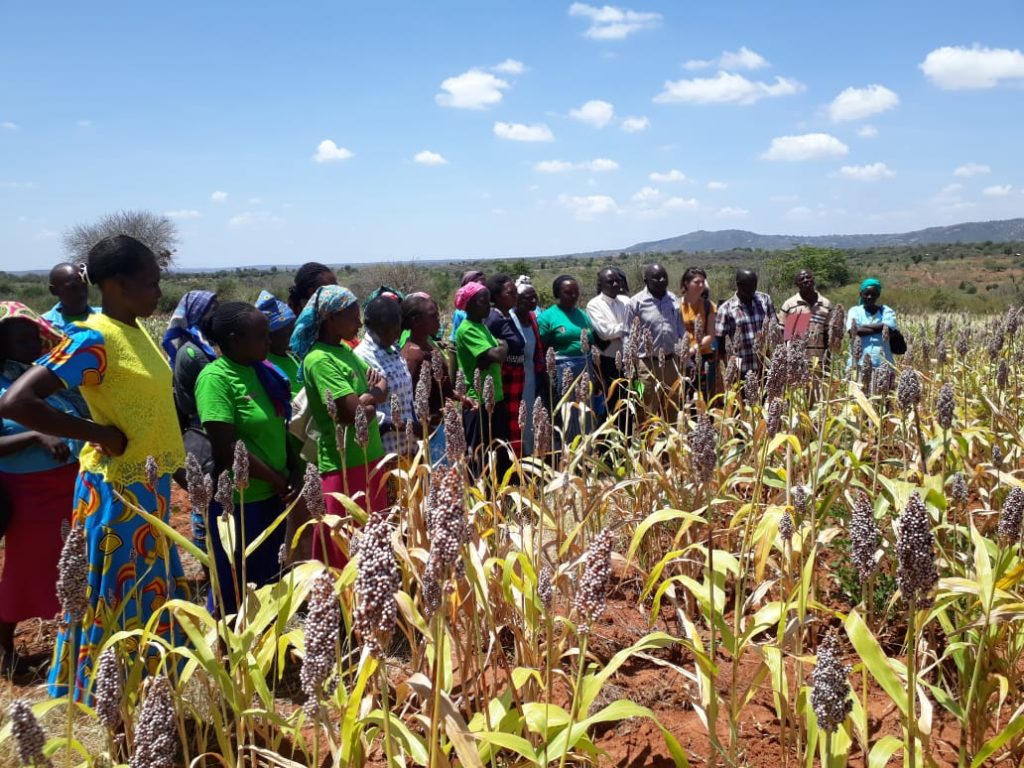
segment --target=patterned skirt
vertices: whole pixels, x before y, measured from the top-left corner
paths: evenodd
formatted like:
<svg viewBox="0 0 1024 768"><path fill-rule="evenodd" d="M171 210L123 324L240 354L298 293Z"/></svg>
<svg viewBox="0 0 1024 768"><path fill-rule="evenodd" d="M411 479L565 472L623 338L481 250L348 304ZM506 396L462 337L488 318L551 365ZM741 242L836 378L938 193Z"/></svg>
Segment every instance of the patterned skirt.
<svg viewBox="0 0 1024 768"><path fill-rule="evenodd" d="M522 356L510 357L512 362L506 361L502 366L502 385L508 422L507 431L507 438L515 455L521 455L522 447L522 432L519 422L520 405L524 396L526 377Z"/></svg>
<svg viewBox="0 0 1024 768"><path fill-rule="evenodd" d="M174 631L171 613L161 610L168 600L189 598L189 589L176 547L122 501L122 497L130 503L168 521L170 508L170 474L160 477L155 488L141 481L125 487L112 485L99 474L82 471L78 477L71 525L84 525L89 563L87 582L88 608L80 621L63 627L58 634L48 682L48 693L54 697L65 696L73 675L75 682L75 699L91 701L92 672L105 643L117 631L143 629L154 614L160 613L152 631L178 645L182 640L180 630ZM146 658L150 673L159 667L159 654L149 653ZM122 643L122 648L137 652L137 639L132 638Z"/></svg>

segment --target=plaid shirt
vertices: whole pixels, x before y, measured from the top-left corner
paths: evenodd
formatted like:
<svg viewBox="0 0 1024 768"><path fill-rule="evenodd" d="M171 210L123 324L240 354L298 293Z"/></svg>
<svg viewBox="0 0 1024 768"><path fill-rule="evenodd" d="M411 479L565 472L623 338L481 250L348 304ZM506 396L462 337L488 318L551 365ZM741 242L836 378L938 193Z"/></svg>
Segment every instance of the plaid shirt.
<svg viewBox="0 0 1024 768"><path fill-rule="evenodd" d="M740 361L741 375L745 375L748 371L760 371L762 364L757 352L757 339L765 323L765 319L770 317L777 323L776 313L771 297L767 294L755 291L755 296L749 304L745 304L735 295L718 305L715 333L717 337L731 337L733 342L733 351Z"/></svg>
<svg viewBox="0 0 1024 768"><path fill-rule="evenodd" d="M401 408L400 418L403 424L413 420L413 408L414 386L407 364L396 344L386 349L380 346L368 331L354 352L371 367L381 372L387 380L389 392L385 402L376 406L378 421L381 426L393 427L394 422L391 410L392 397L397 394ZM400 433L396 432L392 427L386 431L382 430L381 438L385 453L398 453Z"/></svg>

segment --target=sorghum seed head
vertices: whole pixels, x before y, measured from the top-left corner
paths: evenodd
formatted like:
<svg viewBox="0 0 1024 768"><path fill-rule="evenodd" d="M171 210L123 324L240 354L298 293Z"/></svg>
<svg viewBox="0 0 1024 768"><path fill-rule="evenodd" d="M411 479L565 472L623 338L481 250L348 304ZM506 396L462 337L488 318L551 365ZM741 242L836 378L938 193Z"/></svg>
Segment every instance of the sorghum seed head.
<svg viewBox="0 0 1024 768"><path fill-rule="evenodd" d="M315 462L311 462L306 466L303 485L301 492L311 518L320 521L326 513L326 507L322 489L322 481Z"/></svg>
<svg viewBox="0 0 1024 768"><path fill-rule="evenodd" d="M204 517L211 499L210 477L203 472L198 460L194 454L189 453L186 457L186 481L190 503L193 513L198 513L200 517Z"/></svg>
<svg viewBox="0 0 1024 768"><path fill-rule="evenodd" d="M936 414L939 425L945 430L949 430L953 423L955 412L955 397L953 389L949 383L945 383L941 387L936 400Z"/></svg>
<svg viewBox="0 0 1024 768"><path fill-rule="evenodd" d="M528 412L528 405L526 399L520 401L517 416L517 425L521 433L526 428Z"/></svg>
<svg viewBox="0 0 1024 768"><path fill-rule="evenodd" d="M445 367L444 360L442 355L431 352L430 359L432 375L435 381L440 385L443 381L445 377Z"/></svg>
<svg viewBox="0 0 1024 768"><path fill-rule="evenodd" d="M769 402L765 412L765 418L767 433L769 437L774 437L778 432L781 426L781 419L783 407L783 403L779 397L775 397Z"/></svg>
<svg viewBox="0 0 1024 768"><path fill-rule="evenodd" d="M473 377L473 389L476 394L477 398L481 398L482 388L482 375L481 370L478 368L474 370Z"/></svg>
<svg viewBox="0 0 1024 768"><path fill-rule="evenodd" d="M736 384L740 377L740 365L737 357L732 357L728 361L723 379L724 386L730 390Z"/></svg>
<svg viewBox="0 0 1024 768"><path fill-rule="evenodd" d="M95 699L94 709L100 722L110 731L115 731L121 724L122 720L121 707L124 685L124 679L122 669L116 651L113 647L109 647L100 655L97 665L93 692Z"/></svg>
<svg viewBox="0 0 1024 768"><path fill-rule="evenodd" d="M843 304L835 304L828 318L828 332L829 348L832 353L838 353L842 345L842 342L845 331L845 321L846 313Z"/></svg>
<svg viewBox="0 0 1024 768"><path fill-rule="evenodd" d="M811 702L819 727L827 733L835 733L851 711L853 706L848 678L852 667L843 663L838 636L835 632L829 632L817 649L817 659L812 675L812 687Z"/></svg>
<svg viewBox="0 0 1024 768"><path fill-rule="evenodd" d="M589 402L591 397L591 380L588 372L584 371L579 377L576 382L575 391L575 401L585 404Z"/></svg>
<svg viewBox="0 0 1024 768"><path fill-rule="evenodd" d="M953 476L951 488L951 494L953 499L958 503L962 505L966 504L969 499L969 491L967 483L963 473L958 472Z"/></svg>
<svg viewBox="0 0 1024 768"><path fill-rule="evenodd" d="M863 492L859 492L856 496L849 522L850 555L852 563L856 567L861 578L865 580L874 572L877 566L875 556L879 546L881 535L875 519L873 507L867 495Z"/></svg>
<svg viewBox="0 0 1024 768"><path fill-rule="evenodd" d="M389 400L389 405L392 424L394 425L396 432L400 432L404 425L403 411L400 398L397 393L391 393Z"/></svg>
<svg viewBox="0 0 1024 768"><path fill-rule="evenodd" d="M992 449L992 464L997 469L1001 469L1004 461L1004 454L1001 446L997 444L993 444Z"/></svg>
<svg viewBox="0 0 1024 768"><path fill-rule="evenodd" d="M1020 540L1021 534L1022 515L1024 515L1024 490L1018 486L1014 486L1005 497L1000 514L997 529L1000 537L1008 542L1016 542Z"/></svg>
<svg viewBox="0 0 1024 768"><path fill-rule="evenodd" d="M368 418L366 408L362 407L357 407L354 416L354 422L355 438L357 443L360 447L365 449L368 445L369 441L369 429Z"/></svg>
<svg viewBox="0 0 1024 768"><path fill-rule="evenodd" d="M222 507L222 514L229 516L233 513L234 509L233 494L233 488L231 480L227 471L224 471L219 477L215 499Z"/></svg>
<svg viewBox="0 0 1024 768"><path fill-rule="evenodd" d="M785 347L780 345L774 350L765 380L765 398L769 400L781 397L788 379L788 356Z"/></svg>
<svg viewBox="0 0 1024 768"><path fill-rule="evenodd" d="M1009 384L1009 367L1006 358L1001 358L997 367L996 380L997 387L1001 390L1005 390Z"/></svg>
<svg viewBox="0 0 1024 768"><path fill-rule="evenodd" d="M414 411L416 418L420 423L425 425L429 423L430 413L430 406L429 402L431 389L430 373L425 366L421 366L420 376L415 390L414 399Z"/></svg>
<svg viewBox="0 0 1024 768"><path fill-rule="evenodd" d="M900 375L897 386L897 400L902 410L908 412L914 407L920 403L922 394L920 377L916 370L912 368L907 368Z"/></svg>
<svg viewBox="0 0 1024 768"><path fill-rule="evenodd" d="M325 389L324 394L324 405L327 413L331 419L331 420L336 422L337 418L337 406L336 401L330 389Z"/></svg>
<svg viewBox="0 0 1024 768"><path fill-rule="evenodd" d="M549 414L540 397L537 397L534 404L533 416L534 438L534 456L543 457L550 451L552 442L552 426Z"/></svg>
<svg viewBox="0 0 1024 768"><path fill-rule="evenodd" d="M703 482L708 482L713 475L717 462L717 434L707 414L700 414L693 430L688 434L688 441L691 452L691 465L695 474Z"/></svg>
<svg viewBox="0 0 1024 768"><path fill-rule="evenodd" d="M557 379L557 363L555 351L553 347L549 347L545 356L545 360L548 377L551 382L555 382Z"/></svg>
<svg viewBox="0 0 1024 768"><path fill-rule="evenodd" d="M743 394L744 400L748 405L752 405L758 402L760 394L759 389L759 382L756 370L750 370L744 375L743 386Z"/></svg>
<svg viewBox="0 0 1024 768"><path fill-rule="evenodd" d="M157 460L151 455L146 457L145 464L145 471L147 480L147 484L151 489L155 489L158 483L160 475Z"/></svg>
<svg viewBox="0 0 1024 768"><path fill-rule="evenodd" d="M370 652L379 657L385 651L381 640L391 635L397 620L397 605L395 594L401 587L401 580L392 543L392 529L386 513L372 514L365 527L357 549L358 567L355 590L358 600L353 616L354 625Z"/></svg>
<svg viewBox="0 0 1024 768"><path fill-rule="evenodd" d="M483 389L483 402L489 416L492 415L495 407L495 382L493 376L488 374L484 380Z"/></svg>
<svg viewBox="0 0 1024 768"><path fill-rule="evenodd" d="M574 381L572 370L568 365L563 370L560 385L560 394L564 397L572 388Z"/></svg>
<svg viewBox="0 0 1024 768"><path fill-rule="evenodd" d="M450 568L455 566L459 559L462 545L469 540L469 532L465 509L464 486L461 473L455 467L438 469L433 473L429 508L427 512L427 527L431 545L427 569L432 565L439 569L438 574L444 574Z"/></svg>
<svg viewBox="0 0 1024 768"><path fill-rule="evenodd" d="M611 530L606 528L599 533L592 541L585 556L584 571L578 582L574 604L578 617L578 633L589 634L593 624L604 612L611 576L611 555L612 535Z"/></svg>
<svg viewBox="0 0 1024 768"><path fill-rule="evenodd" d="M554 571L550 565L545 564L541 569L538 579L537 589L539 598L545 609L550 609L553 599L553 589Z"/></svg>
<svg viewBox="0 0 1024 768"><path fill-rule="evenodd" d="M956 353L962 360L966 358L969 352L969 336L966 329L961 329L954 347Z"/></svg>
<svg viewBox="0 0 1024 768"><path fill-rule="evenodd" d="M799 340L793 340L787 346L787 375L789 386L794 387L802 386L807 380L809 376L809 367L807 357L805 344Z"/></svg>
<svg viewBox="0 0 1024 768"><path fill-rule="evenodd" d="M177 721L170 682L164 675L158 675L149 681L145 698L135 721L134 741L135 749L129 763L130 768L173 768L178 738Z"/></svg>
<svg viewBox="0 0 1024 768"><path fill-rule="evenodd" d="M89 604L87 593L89 568L86 537L84 527L77 525L72 527L64 542L58 565L57 594L63 613L69 616L72 623L76 623L84 616Z"/></svg>
<svg viewBox="0 0 1024 768"><path fill-rule="evenodd" d="M788 510L785 510L780 519L778 528L780 537L787 542L791 541L794 532L793 519Z"/></svg>
<svg viewBox="0 0 1024 768"><path fill-rule="evenodd" d="M239 439L234 446L234 452L232 470L235 488L243 492L249 485L249 453L244 443Z"/></svg>
<svg viewBox="0 0 1024 768"><path fill-rule="evenodd" d="M315 579L309 595L308 610L303 626L305 654L300 671L301 688L306 697L304 708L310 719L315 718L319 712L319 698L329 690L325 685L335 668L341 618L340 602L334 590L334 581L327 572L323 571Z"/></svg>
<svg viewBox="0 0 1024 768"><path fill-rule="evenodd" d="M460 367L456 373L456 378L454 388L455 395L460 398L465 397L467 393L467 384L464 372Z"/></svg>
<svg viewBox="0 0 1024 768"><path fill-rule="evenodd" d="M448 461L453 466L464 459L467 451L467 447L462 415L462 405L454 401L448 401L444 407L444 430L446 445L446 453Z"/></svg>
<svg viewBox="0 0 1024 768"><path fill-rule="evenodd" d="M806 486L797 484L792 487L792 501L797 518L803 520L807 515L807 506L809 498L809 494Z"/></svg>
<svg viewBox="0 0 1024 768"><path fill-rule="evenodd" d="M17 747L19 758L23 766L50 766L51 762L45 757L44 748L46 741L46 735L31 708L29 702L23 699L15 699L8 708L8 716L11 722L11 728Z"/></svg>
<svg viewBox="0 0 1024 768"><path fill-rule="evenodd" d="M582 329L580 333L580 340L582 355L585 356L589 354L590 348L590 334L586 329Z"/></svg>
<svg viewBox="0 0 1024 768"><path fill-rule="evenodd" d="M938 580L935 561L934 542L930 521L925 505L916 490L911 496L899 520L896 548L897 564L897 582L904 599L910 607L925 608L931 604L931 591Z"/></svg>

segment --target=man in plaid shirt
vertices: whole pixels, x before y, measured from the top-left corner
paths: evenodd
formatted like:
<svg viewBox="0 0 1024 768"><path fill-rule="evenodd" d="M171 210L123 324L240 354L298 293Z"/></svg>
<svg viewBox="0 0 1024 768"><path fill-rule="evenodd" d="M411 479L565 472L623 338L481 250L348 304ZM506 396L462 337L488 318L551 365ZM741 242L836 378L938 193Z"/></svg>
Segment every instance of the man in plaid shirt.
<svg viewBox="0 0 1024 768"><path fill-rule="evenodd" d="M763 362L757 351L757 342L768 317L772 323L777 323L776 313L771 297L767 294L757 291L758 281L757 273L752 270L741 269L736 272L736 294L718 306L715 333L719 350L724 354L726 337L732 338L732 351L739 359L741 376L745 376L748 371L754 371L760 376Z"/></svg>

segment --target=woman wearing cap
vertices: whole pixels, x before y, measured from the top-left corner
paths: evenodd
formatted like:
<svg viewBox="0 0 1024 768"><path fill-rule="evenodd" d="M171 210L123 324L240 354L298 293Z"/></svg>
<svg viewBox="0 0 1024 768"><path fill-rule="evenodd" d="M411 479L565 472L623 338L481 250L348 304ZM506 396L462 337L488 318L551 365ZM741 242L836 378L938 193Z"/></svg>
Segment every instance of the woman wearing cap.
<svg viewBox="0 0 1024 768"><path fill-rule="evenodd" d="M344 287L329 285L317 289L297 319L291 342L292 351L302 360L299 376L303 381L311 413L319 433L317 459L328 514L345 515L344 506L330 494L341 493L353 498L370 513L387 507L387 480L381 460L385 456L376 415L376 406L384 402L389 394L386 379L357 356L347 342L355 340L362 325L359 306L355 295ZM341 567L347 562L347 556L330 536L326 526L322 524L314 531L313 552L330 565ZM335 414L333 419L328 409L329 405Z"/></svg>
<svg viewBox="0 0 1024 768"><path fill-rule="evenodd" d="M299 362L289 350L290 339L295 325L296 315L287 304L279 300L272 294L265 290L258 296L255 306L267 319L270 338L270 344L267 360L272 363L288 377L292 394L297 394L302 388L302 384L298 377Z"/></svg>
<svg viewBox="0 0 1024 768"><path fill-rule="evenodd" d="M536 313L538 305L538 295L530 277L521 274L516 280L517 296L517 305L510 315L524 341L524 359L525 375L522 400L526 406L525 421L522 430L522 455L527 456L533 454L533 415L536 398L547 392L544 348L541 342Z"/></svg>
<svg viewBox="0 0 1024 768"><path fill-rule="evenodd" d="M877 278L867 278L860 285L860 303L850 309L847 315L847 332L855 328L861 344L861 356L868 355L874 368L885 363L893 367L894 360L886 329L893 330L897 329L896 313L889 307L878 303L882 290L882 285ZM852 344L848 367L854 367L860 364L862 360L852 360L853 347Z"/></svg>
<svg viewBox="0 0 1024 768"><path fill-rule="evenodd" d="M5 554L0 587L0 667L7 675L17 670L14 636L17 623L32 618L50 619L61 610L53 584L62 547L62 526L70 523L81 441L48 436L31 430L12 420L3 419L0 428L0 492L7 507L4 523ZM63 335L29 308L17 302L0 302L0 394L6 391L41 355L63 339ZM69 389L48 396L46 403L52 408L78 418L87 418L88 414L80 408L81 397L68 397Z"/></svg>

